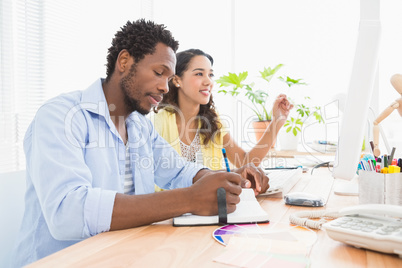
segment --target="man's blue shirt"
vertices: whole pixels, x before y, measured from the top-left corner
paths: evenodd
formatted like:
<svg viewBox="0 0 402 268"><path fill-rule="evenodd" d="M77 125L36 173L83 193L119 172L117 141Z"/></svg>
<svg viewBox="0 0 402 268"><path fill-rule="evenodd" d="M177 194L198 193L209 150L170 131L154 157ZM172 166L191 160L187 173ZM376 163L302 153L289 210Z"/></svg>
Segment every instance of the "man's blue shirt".
<svg viewBox="0 0 402 268"><path fill-rule="evenodd" d="M113 208L116 193L124 193L125 155L125 146L109 114L109 109L102 88L102 81L100 78L86 90L61 95L45 103L38 111L26 133L24 144L27 166L27 191L25 197L25 212L14 258L16 267L30 263L82 240L110 229ZM134 112L126 120L130 158L136 195L154 192L154 185L167 189L187 187L191 185L194 176L203 167L186 161L162 138L156 133L151 122L144 115Z"/></svg>

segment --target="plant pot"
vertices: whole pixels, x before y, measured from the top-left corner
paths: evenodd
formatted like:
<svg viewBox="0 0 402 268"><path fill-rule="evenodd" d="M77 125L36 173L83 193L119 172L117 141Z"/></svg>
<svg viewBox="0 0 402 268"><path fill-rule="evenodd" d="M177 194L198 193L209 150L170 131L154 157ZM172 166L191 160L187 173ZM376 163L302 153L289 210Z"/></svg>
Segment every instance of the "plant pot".
<svg viewBox="0 0 402 268"><path fill-rule="evenodd" d="M256 144L260 140L264 133L267 128L271 122L270 120L268 121L253 121L253 126L256 138ZM275 145L275 141L272 146L273 148Z"/></svg>
<svg viewBox="0 0 402 268"><path fill-rule="evenodd" d="M297 151L298 143L299 143L300 135L294 136L295 135L291 132L286 132L284 129L280 131L278 137L280 146L280 150L287 151Z"/></svg>

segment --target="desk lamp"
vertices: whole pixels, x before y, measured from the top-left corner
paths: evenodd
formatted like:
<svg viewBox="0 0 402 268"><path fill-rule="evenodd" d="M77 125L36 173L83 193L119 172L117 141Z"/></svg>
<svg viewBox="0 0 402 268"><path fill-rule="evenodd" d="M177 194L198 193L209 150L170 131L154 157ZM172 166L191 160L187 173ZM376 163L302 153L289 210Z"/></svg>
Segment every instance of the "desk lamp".
<svg viewBox="0 0 402 268"><path fill-rule="evenodd" d="M375 157L379 157L380 155L379 142L379 130L380 126L379 125L383 119L384 120L387 117L396 109L402 118L402 75L400 74L395 74L390 79L391 83L395 89L401 96L401 97L397 99L393 102L374 120L373 125L373 140L374 146L373 153Z"/></svg>

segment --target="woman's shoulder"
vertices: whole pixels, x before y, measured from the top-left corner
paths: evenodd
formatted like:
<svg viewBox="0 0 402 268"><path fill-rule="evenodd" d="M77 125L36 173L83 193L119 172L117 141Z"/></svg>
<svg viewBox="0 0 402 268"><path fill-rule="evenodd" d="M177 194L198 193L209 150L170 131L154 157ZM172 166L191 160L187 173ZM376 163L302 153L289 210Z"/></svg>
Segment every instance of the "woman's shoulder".
<svg viewBox="0 0 402 268"><path fill-rule="evenodd" d="M164 110L166 109L162 109L157 112L158 113L153 113L150 115L150 119L152 123L153 123L155 128L160 134L165 131L167 130L165 129L170 127L169 126L174 122L175 124L175 117L174 113L169 113L171 112Z"/></svg>
<svg viewBox="0 0 402 268"><path fill-rule="evenodd" d="M153 113L150 118L152 123L153 123L155 129L159 134L161 136L167 141L172 144L172 141L178 137L178 132L176 124L175 115L175 114L165 110L166 109L162 109L157 112L158 113Z"/></svg>
<svg viewBox="0 0 402 268"><path fill-rule="evenodd" d="M161 109L156 113L152 113L151 117L155 118L155 120L162 121L164 121L170 119L175 118L175 114L168 111L165 109Z"/></svg>
<svg viewBox="0 0 402 268"><path fill-rule="evenodd" d="M220 124L219 128L222 135L223 136L225 136L229 131L229 122L231 121L227 116L223 115L221 115L217 110L216 112L218 121Z"/></svg>

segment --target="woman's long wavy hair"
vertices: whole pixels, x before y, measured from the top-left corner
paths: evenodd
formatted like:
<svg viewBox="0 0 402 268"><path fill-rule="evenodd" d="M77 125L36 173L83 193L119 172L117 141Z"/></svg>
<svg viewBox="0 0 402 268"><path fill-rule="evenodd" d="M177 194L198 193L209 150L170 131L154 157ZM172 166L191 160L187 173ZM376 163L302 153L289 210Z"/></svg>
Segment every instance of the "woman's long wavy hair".
<svg viewBox="0 0 402 268"><path fill-rule="evenodd" d="M214 142L215 136L219 137L222 125L219 121L217 113L215 107L212 95L211 94L208 104L204 105L200 105L200 109L197 116L200 123L200 133L202 140L203 145L207 145L209 141ZM177 59L175 72L177 76L182 77L186 70L187 72L190 61L196 56L204 56L210 60L212 67L213 63L213 58L208 54L198 49L190 49L183 51L176 54ZM153 110L157 113L159 110L164 109L172 113L176 113L176 114L180 111L178 103L178 89L172 79L169 83L169 92L164 95L163 99L158 107Z"/></svg>

